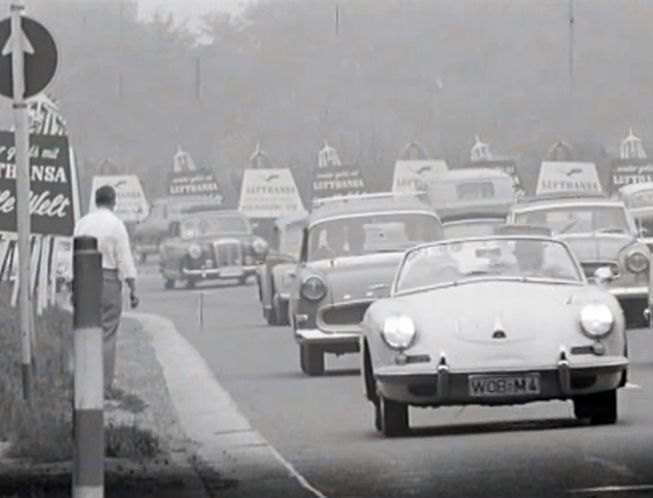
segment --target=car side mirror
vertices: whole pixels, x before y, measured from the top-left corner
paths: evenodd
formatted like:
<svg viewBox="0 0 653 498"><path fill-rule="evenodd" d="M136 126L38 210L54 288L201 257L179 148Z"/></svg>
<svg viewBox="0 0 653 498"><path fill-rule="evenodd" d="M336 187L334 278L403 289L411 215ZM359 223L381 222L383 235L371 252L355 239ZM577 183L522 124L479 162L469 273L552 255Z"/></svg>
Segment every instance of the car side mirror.
<svg viewBox="0 0 653 498"><path fill-rule="evenodd" d="M600 267L595 270L594 275L594 279L596 283L601 284L606 284L612 281L614 277L613 273L611 268L607 266L603 267Z"/></svg>

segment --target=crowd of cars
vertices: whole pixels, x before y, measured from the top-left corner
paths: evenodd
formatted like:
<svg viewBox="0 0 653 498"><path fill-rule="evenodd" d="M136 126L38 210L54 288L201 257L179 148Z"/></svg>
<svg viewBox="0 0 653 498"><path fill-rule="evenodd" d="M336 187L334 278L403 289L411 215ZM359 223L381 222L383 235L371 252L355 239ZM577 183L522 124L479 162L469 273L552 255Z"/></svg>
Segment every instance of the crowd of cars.
<svg viewBox="0 0 653 498"><path fill-rule="evenodd" d="M172 204L161 200L134 234L135 249L142 261L156 251L165 289L173 289L179 282L189 289L207 280L230 279L242 284L255 277L263 316L269 325L290 327L297 345L299 368L310 377L325 373L325 355L359 354L365 397L372 403L376 428L388 437L404 434L409 428L408 406L487 405L517 404L556 399L573 401L575 415L596 425L617 422L617 389L626 385L628 367L627 328L650 325L653 230L653 184L623 187L617 196L579 193L515 197L511 176L493 169L469 168L443 173L423 191L380 193L329 198L314 202L311 211L277 219L267 240L255 234L251 221L237 211L220 209L208 202Z"/></svg>

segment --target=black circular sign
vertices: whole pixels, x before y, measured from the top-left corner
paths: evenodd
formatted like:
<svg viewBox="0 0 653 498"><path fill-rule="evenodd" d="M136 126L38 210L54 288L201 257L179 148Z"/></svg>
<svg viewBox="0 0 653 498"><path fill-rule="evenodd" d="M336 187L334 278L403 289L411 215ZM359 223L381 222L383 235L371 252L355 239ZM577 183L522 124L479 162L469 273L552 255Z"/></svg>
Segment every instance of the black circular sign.
<svg viewBox="0 0 653 498"><path fill-rule="evenodd" d="M51 81L55 73L58 60L58 52L54 41L51 35L43 25L28 17L22 17L22 35L24 36L25 98L31 97L43 91ZM0 94L13 99L13 84L12 53L4 48L11 48L11 18L0 21Z"/></svg>

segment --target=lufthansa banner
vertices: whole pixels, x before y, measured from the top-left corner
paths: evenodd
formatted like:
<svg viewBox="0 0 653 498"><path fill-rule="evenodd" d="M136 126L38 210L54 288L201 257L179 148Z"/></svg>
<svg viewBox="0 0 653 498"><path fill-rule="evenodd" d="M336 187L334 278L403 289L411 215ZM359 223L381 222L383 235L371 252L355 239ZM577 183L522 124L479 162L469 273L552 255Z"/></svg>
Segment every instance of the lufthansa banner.
<svg viewBox="0 0 653 498"><path fill-rule="evenodd" d="M593 193L602 193L603 189L599 178L597 169L595 163L585 162L561 161L545 161L541 165L536 192L536 194L542 194L564 192Z"/></svg>
<svg viewBox="0 0 653 498"><path fill-rule="evenodd" d="M445 173L449 170L445 160L398 160L395 165L392 188L392 192L419 191L427 191L430 180L439 174Z"/></svg>
<svg viewBox="0 0 653 498"><path fill-rule="evenodd" d="M653 182L653 160L644 158L642 159L633 158L631 159L616 159L612 161L610 179L612 193L616 192L621 186L632 184L649 182Z"/></svg>
<svg viewBox="0 0 653 498"><path fill-rule="evenodd" d="M312 185L312 199L314 200L337 196L354 195L366 193L366 185L360 168L354 165L329 165L323 166L315 170Z"/></svg>
<svg viewBox="0 0 653 498"><path fill-rule="evenodd" d="M244 174L239 205L239 209L242 213L251 218L277 218L285 215L304 212L304 208L297 187L290 169L247 169Z"/></svg>
<svg viewBox="0 0 653 498"><path fill-rule="evenodd" d="M124 222L128 223L139 222L147 217L149 209L139 178L135 175L105 175L103 176L94 176L92 181L91 196L89 203L90 211L96 210L94 199L96 190L105 185L113 187L116 193L116 201L115 214Z"/></svg>
<svg viewBox="0 0 653 498"><path fill-rule="evenodd" d="M511 176L513 183L513 190L516 195L523 195L525 191L518 173L517 168L516 161L512 159L494 159L490 160L477 160L471 161L468 165L468 167L477 167L495 169L502 171Z"/></svg>
<svg viewBox="0 0 653 498"><path fill-rule="evenodd" d="M74 179L71 170L70 150L67 136L45 135L30 135L30 195L29 204L31 216L31 233L41 235L72 236L74 231L76 202L75 197ZM14 133L3 131L0 135L0 231L9 232L17 232L16 202L16 174Z"/></svg>
<svg viewBox="0 0 653 498"><path fill-rule="evenodd" d="M181 171L172 173L169 177L168 182L168 195L173 196L182 196L195 195L210 196L218 198L222 201L222 194L220 185L213 172L203 168L192 171Z"/></svg>

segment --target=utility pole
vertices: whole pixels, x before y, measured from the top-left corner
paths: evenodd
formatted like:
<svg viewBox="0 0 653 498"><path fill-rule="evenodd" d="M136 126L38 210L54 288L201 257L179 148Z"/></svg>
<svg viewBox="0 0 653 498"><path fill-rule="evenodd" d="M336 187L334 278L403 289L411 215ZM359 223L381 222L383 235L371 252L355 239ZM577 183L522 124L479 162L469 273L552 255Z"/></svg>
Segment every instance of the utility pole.
<svg viewBox="0 0 653 498"><path fill-rule="evenodd" d="M569 0L569 7L568 20L569 28L568 51L568 66L569 88L569 95L573 97L574 91L574 29L575 25L574 8L574 0Z"/></svg>
<svg viewBox="0 0 653 498"><path fill-rule="evenodd" d="M33 51L22 29L22 15L25 9L24 0L14 0L11 6L11 39L7 44L11 44L13 83L13 109L15 129L16 169L16 204L19 268L18 278L19 292L19 317L21 340L21 367L24 399L30 404L32 400L32 358L31 343L33 335L33 309L30 291L31 273L31 250L30 245L31 223L29 206L30 188L29 136L27 106L25 99L24 51Z"/></svg>

